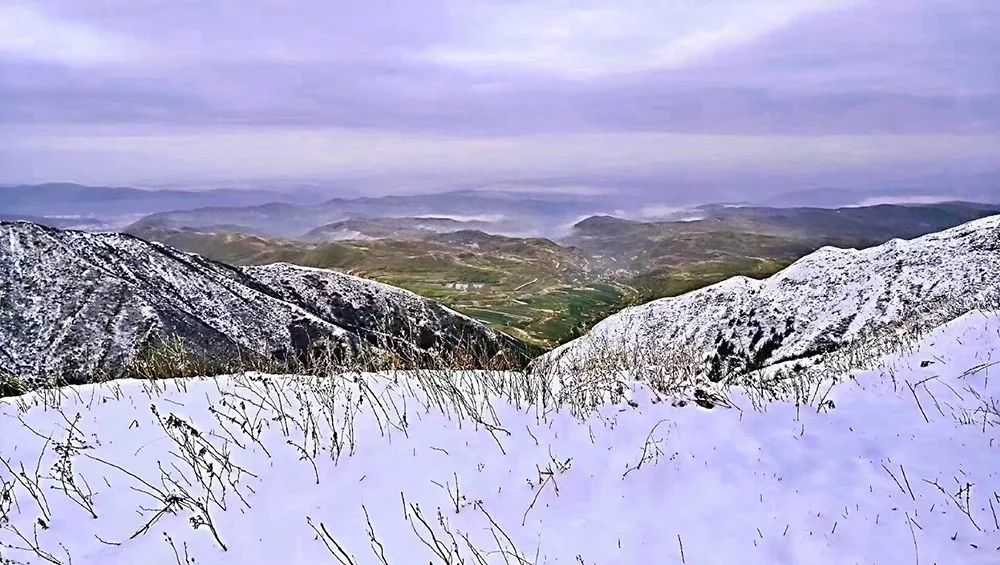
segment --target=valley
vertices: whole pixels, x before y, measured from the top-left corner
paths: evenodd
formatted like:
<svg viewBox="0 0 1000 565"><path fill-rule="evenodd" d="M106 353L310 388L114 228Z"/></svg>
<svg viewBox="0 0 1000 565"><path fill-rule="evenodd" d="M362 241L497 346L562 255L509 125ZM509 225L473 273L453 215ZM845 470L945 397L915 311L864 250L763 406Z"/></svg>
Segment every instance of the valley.
<svg viewBox="0 0 1000 565"><path fill-rule="evenodd" d="M134 235L234 265L263 265L278 262L334 269L398 286L439 302L513 336L541 352L579 336L602 319L626 307L695 290L738 275L759 278L770 276L803 256L827 245L864 248L898 237L915 237L1000 211L998 206L964 203L947 203L915 206L888 205L837 209L791 209L702 206L699 220L645 222L597 215L575 223L568 235L558 240L489 234L478 230L442 231L468 222L432 221L433 229L422 227L426 219L408 218L361 219L333 225L337 233L365 234L366 238L316 242L322 227L299 239L264 237L221 228L188 228L164 223L159 216L135 223L126 230Z"/></svg>
<svg viewBox="0 0 1000 565"><path fill-rule="evenodd" d="M284 262L311 267L330 268L400 287L437 301L512 335L539 350L547 349L579 334L589 326L635 299L637 292L625 282L603 279L605 265L574 250L544 239L513 238L468 231L407 240L383 239L313 243L229 233L210 233L191 230L165 229L138 229L133 234L233 265L261 265Z"/></svg>

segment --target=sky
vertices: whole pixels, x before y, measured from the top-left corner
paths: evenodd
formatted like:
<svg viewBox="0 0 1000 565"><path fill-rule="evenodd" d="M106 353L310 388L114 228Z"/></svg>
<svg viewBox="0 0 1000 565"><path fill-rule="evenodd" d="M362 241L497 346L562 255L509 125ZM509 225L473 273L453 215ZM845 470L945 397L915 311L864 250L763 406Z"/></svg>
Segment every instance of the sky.
<svg viewBox="0 0 1000 565"><path fill-rule="evenodd" d="M884 183L1000 171L1000 3L993 0L558 0L254 1L55 0L0 2L0 183L66 181L147 185L334 181L338 179L389 179L378 187L542 181L586 188L634 181L646 186L745 183L745 190Z"/></svg>

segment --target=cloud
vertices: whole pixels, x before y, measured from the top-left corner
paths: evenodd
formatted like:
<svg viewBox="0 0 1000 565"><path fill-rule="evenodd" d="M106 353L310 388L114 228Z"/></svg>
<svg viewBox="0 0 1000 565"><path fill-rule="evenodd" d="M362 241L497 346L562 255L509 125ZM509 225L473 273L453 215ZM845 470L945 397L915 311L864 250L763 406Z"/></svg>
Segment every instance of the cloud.
<svg viewBox="0 0 1000 565"><path fill-rule="evenodd" d="M134 45L84 24L56 19L29 5L0 5L0 54L10 57L44 61L53 61L69 65L90 65L118 61L134 54Z"/></svg>
<svg viewBox="0 0 1000 565"><path fill-rule="evenodd" d="M704 215L695 211L688 207L667 205L663 204L650 204L640 208L636 214L637 218L648 219L662 219L676 221L696 221L704 218Z"/></svg>
<svg viewBox="0 0 1000 565"><path fill-rule="evenodd" d="M857 0L576 0L417 0L396 3L305 0L294 5L262 1L169 2L142 0L116 3L52 0L0 7L0 135L3 178L193 178L282 175L291 177L398 174L402 178L445 177L450 184L517 182L555 176L567 181L549 186L621 189L600 179L683 174L688 187L711 175L739 196L747 176L790 178L825 170L825 178L885 178L903 164L931 172L995 161L995 140L1000 131L1000 8L994 0L861 1ZM658 190L652 181L641 190Z"/></svg>
<svg viewBox="0 0 1000 565"><path fill-rule="evenodd" d="M506 216L502 214L484 214L474 215L450 214L443 216L440 214L420 214L422 215L411 216L417 218L438 218L445 217L452 220L460 222L472 222L495 223L500 222L506 219Z"/></svg>
<svg viewBox="0 0 1000 565"><path fill-rule="evenodd" d="M846 0L762 0L742 2L660 0L656 1L622 1L613 3L559 2L465 3L456 9L462 18L472 23L450 43L431 47L424 54L433 62L475 68L493 66L549 72L573 76L590 76L649 70L686 68L721 51L749 43L800 19L847 5Z"/></svg>
<svg viewBox="0 0 1000 565"><path fill-rule="evenodd" d="M889 195L885 196L876 196L863 198L855 204L848 205L848 207L861 207L874 206L884 204L932 204L957 200L954 195Z"/></svg>
<svg viewBox="0 0 1000 565"><path fill-rule="evenodd" d="M918 167L926 163L969 166L1000 162L1000 136L918 135L898 136L794 136L706 135L662 133L550 134L507 136L471 136L402 134L390 131L294 128L231 128L225 130L178 128L137 133L133 128L100 130L59 128L54 134L20 128L0 138L9 155L21 155L20 164L10 163L15 171L36 160L43 165L55 159L76 175L124 182L142 168L165 179L232 176L235 171L246 176L296 176L330 177L368 174L374 171L401 174L431 173L465 179L489 174L500 178L526 175L536 177L609 174L652 175L678 171L702 174L723 170L790 171L814 172L872 167Z"/></svg>
<svg viewBox="0 0 1000 565"><path fill-rule="evenodd" d="M488 184L478 188L478 190L514 194L537 194L541 192L556 195L579 196L603 196L613 192L606 187L557 184L555 185L540 185L536 183L530 184L513 184L501 183L499 184Z"/></svg>

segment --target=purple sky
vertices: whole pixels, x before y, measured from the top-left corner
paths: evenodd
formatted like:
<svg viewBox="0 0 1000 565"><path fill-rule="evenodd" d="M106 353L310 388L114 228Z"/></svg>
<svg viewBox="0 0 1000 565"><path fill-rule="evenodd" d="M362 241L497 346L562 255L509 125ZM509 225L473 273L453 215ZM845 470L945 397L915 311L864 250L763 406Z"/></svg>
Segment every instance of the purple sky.
<svg viewBox="0 0 1000 565"><path fill-rule="evenodd" d="M837 178L865 178L874 183L911 176L1000 170L1000 3L995 0L656 0L558 1L483 0L327 1L52 0L0 2L0 182L168 183L359 178L425 179L453 183L485 183L514 179L570 178L581 186L611 178L755 178L810 187Z"/></svg>

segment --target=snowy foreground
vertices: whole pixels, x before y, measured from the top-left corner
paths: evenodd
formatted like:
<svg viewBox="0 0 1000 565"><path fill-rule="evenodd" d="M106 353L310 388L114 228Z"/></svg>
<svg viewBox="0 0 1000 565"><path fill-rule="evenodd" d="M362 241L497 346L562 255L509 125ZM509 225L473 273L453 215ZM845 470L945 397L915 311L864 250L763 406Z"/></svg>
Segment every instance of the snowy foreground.
<svg viewBox="0 0 1000 565"><path fill-rule="evenodd" d="M415 374L325 378L250 375L152 384L133 381L79 387L0 401L0 514L0 562L62 563L469 563L1000 563L1000 400L997 395L1000 354L1000 313L972 312L925 336L911 351L835 387L821 409L777 403L755 412L735 393L736 409L675 406L637 387L629 404L607 405L577 419L566 406L555 406L540 384L521 374Z"/></svg>

